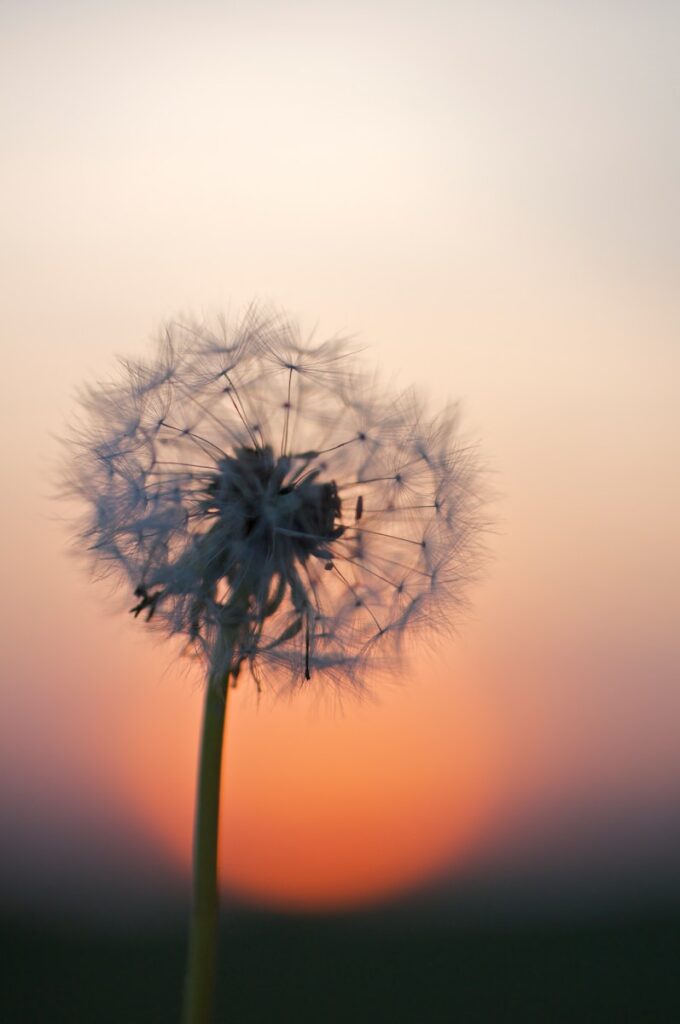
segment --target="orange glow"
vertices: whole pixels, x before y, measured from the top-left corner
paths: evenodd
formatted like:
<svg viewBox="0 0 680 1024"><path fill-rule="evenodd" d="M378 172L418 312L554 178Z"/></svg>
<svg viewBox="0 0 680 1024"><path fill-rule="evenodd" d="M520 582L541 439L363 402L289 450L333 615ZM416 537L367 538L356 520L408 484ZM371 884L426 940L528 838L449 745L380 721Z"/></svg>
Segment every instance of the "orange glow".
<svg viewBox="0 0 680 1024"><path fill-rule="evenodd" d="M427 879L432 872L460 861L480 838L491 812L493 769L490 759L489 722L482 706L456 691L450 695L443 679L419 679L386 693L383 705L358 705L349 701L341 713L318 707L313 694L302 694L289 703L263 703L259 709L244 688L231 694L222 808L220 867L223 885L250 901L295 909L339 908L379 900ZM126 785L134 812L150 827L185 872L189 872L196 755L201 695L171 689L162 707L149 707L124 730Z"/></svg>

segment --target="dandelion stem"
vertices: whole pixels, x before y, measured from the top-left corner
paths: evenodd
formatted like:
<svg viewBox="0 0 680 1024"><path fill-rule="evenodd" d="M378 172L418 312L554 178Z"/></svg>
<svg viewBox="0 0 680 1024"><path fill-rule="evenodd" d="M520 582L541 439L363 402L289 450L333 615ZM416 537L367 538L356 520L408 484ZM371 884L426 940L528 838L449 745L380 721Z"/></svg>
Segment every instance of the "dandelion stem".
<svg viewBox="0 0 680 1024"><path fill-rule="evenodd" d="M218 909L217 856L222 751L228 687L228 680L210 677L206 690L200 750L193 853L193 885L187 968L184 998L183 1024L210 1024L213 1018L218 926Z"/></svg>

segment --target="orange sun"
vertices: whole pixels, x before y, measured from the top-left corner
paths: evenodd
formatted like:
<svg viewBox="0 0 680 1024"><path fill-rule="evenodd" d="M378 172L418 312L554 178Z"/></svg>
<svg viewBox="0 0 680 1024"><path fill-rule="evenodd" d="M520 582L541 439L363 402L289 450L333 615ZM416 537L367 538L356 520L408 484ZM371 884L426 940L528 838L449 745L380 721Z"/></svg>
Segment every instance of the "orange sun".
<svg viewBox="0 0 680 1024"><path fill-rule="evenodd" d="M472 700L472 687L451 687L440 670L383 692L380 704L359 704L349 699L339 711L320 704L309 691L288 702L263 699L259 709L247 684L230 693L221 821L220 867L222 883L238 895L258 903L290 909L328 909L349 907L386 898L465 858L480 839L490 817L495 773L491 757L490 722L481 702ZM135 810L188 874L190 866L191 836L201 694L166 685L162 707L154 701L126 727L123 739L126 788Z"/></svg>

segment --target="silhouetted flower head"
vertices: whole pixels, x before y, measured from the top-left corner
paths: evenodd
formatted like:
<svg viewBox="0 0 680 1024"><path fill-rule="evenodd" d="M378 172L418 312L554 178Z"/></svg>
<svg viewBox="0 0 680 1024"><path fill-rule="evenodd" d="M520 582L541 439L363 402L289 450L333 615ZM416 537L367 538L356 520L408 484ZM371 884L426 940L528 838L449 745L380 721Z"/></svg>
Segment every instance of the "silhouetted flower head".
<svg viewBox="0 0 680 1024"><path fill-rule="evenodd" d="M472 452L457 441L455 406L432 419L414 394L383 394L345 339L305 344L294 324L253 307L238 324L170 323L161 332L152 363L123 361L120 380L88 389L82 399L83 411L70 448L70 488L86 502L78 543L92 554L99 571L111 571L128 586L136 601L130 611L179 636L204 657L212 674L236 676L246 662L256 679L297 681L315 674L360 681L359 670L373 654L388 660L399 653L404 636L415 628L449 626L474 559L478 529L478 479Z"/></svg>

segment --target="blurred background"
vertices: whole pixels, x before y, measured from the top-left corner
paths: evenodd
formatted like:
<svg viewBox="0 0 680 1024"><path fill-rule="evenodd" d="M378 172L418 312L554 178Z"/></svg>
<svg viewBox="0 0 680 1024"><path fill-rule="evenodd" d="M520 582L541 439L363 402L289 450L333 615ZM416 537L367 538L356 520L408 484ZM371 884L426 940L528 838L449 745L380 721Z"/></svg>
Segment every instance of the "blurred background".
<svg viewBox="0 0 680 1024"><path fill-rule="evenodd" d="M172 1021L181 986L201 680L137 622L115 613L105 587L90 583L66 553L65 509L54 501L59 445L79 384L108 375L115 355L143 355L160 320L182 311L236 313L254 298L274 301L318 335L352 334L389 379L427 389L434 404L460 397L465 431L480 441L496 497L489 563L456 639L436 651L417 648L405 677L360 703L312 687L293 701L257 700L253 687L239 686L229 711L220 861L225 903L219 1018L247 1021L676 1020L680 943L680 655L679 646L680 379L679 8L671 3L463 2L119 2L116 6L63 0L6 0L0 33L3 157L0 172L4 494L0 748L0 1020Z"/></svg>

